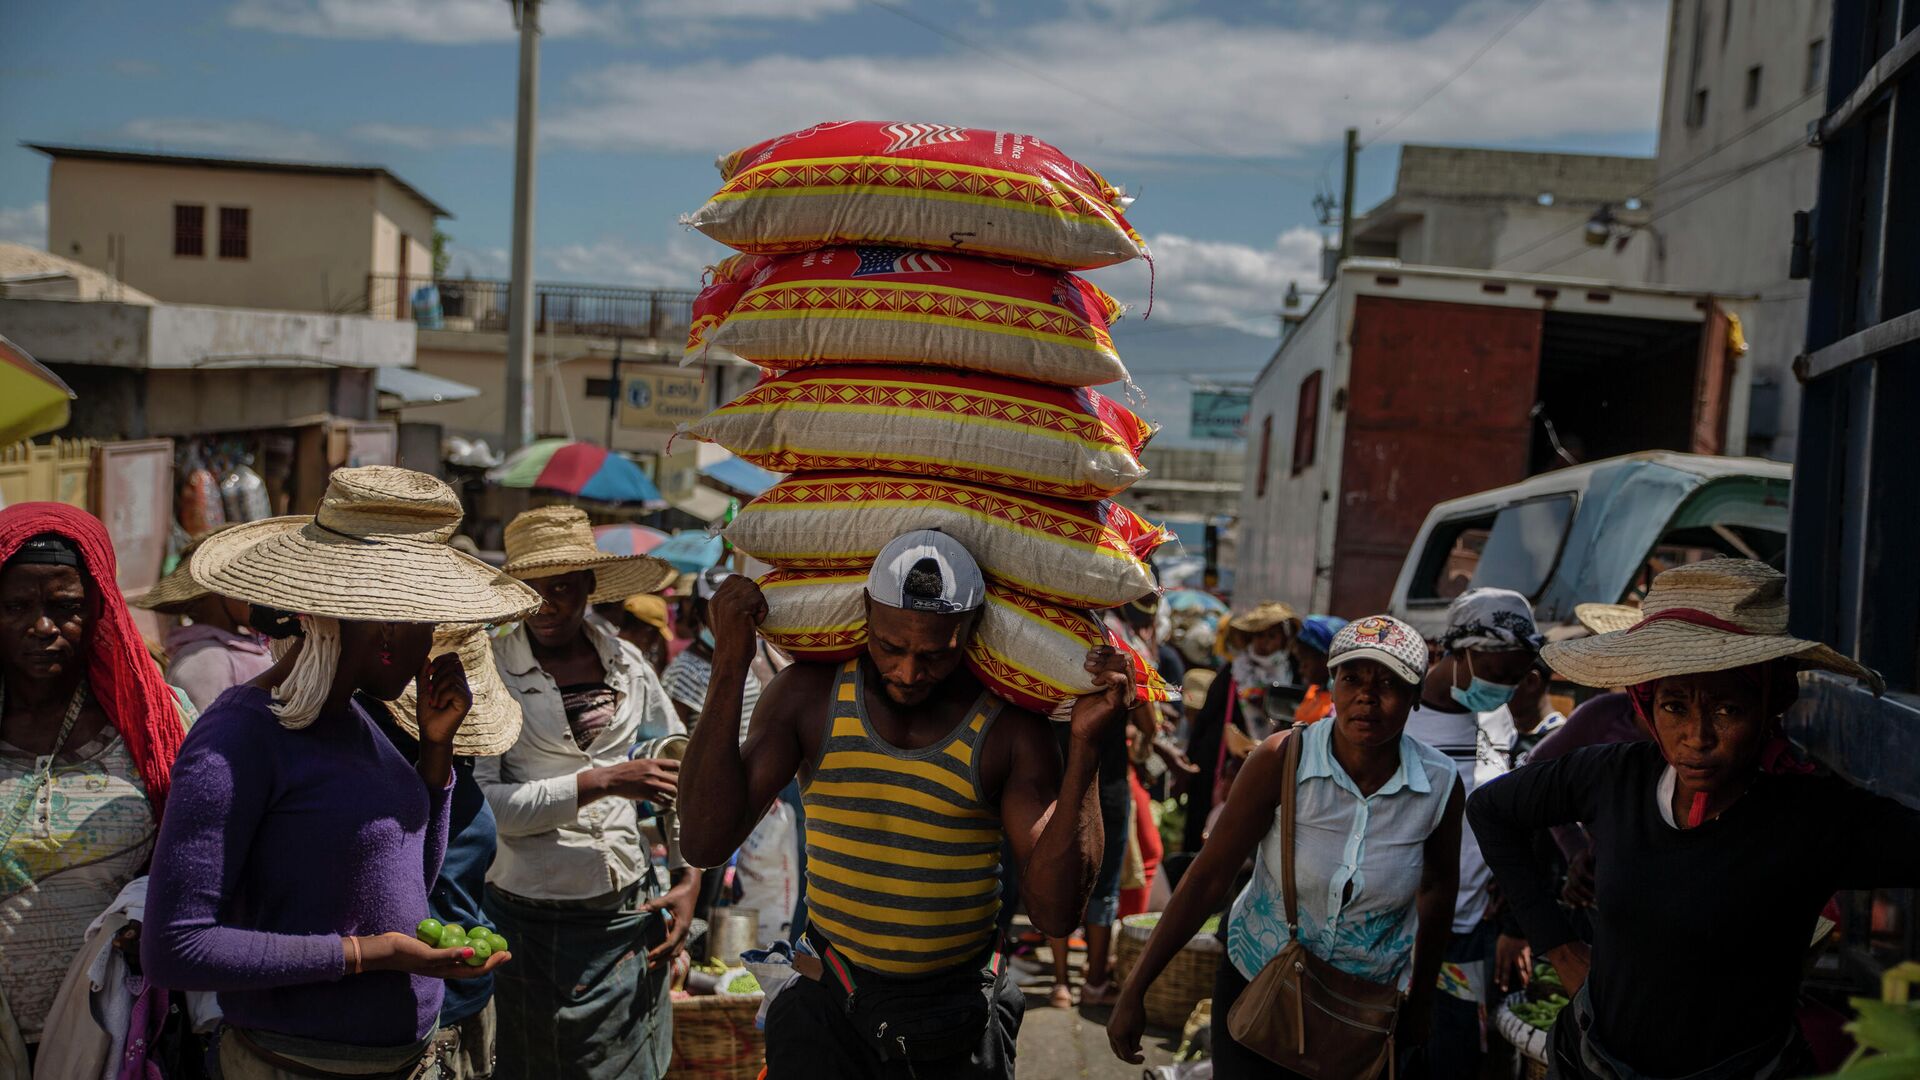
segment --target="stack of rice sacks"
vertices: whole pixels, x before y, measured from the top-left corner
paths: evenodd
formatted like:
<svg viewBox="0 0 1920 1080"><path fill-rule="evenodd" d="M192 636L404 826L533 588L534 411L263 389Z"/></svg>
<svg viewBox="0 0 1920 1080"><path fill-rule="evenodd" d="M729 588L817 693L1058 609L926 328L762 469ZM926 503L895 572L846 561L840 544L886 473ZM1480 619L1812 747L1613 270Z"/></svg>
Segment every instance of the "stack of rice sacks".
<svg viewBox="0 0 1920 1080"><path fill-rule="evenodd" d="M741 253L716 266L694 309L688 358L723 349L766 370L761 384L688 428L690 434L789 477L743 508L726 533L730 543L776 569L760 580L770 608L761 633L799 659L836 660L857 655L865 646L863 586L870 563L891 538L913 528L940 528L968 547L989 579L989 602L967 659L970 669L990 690L1020 706L1048 714L1094 687L1083 665L1088 648L1112 640L1092 611L1124 604L1156 588L1148 558L1169 534L1108 499L1145 475L1137 456L1153 432L1148 423L1089 387L1128 379L1108 332L1121 306L1075 273L1147 255L1121 211L1129 200L1090 170L1031 136L926 124L849 122L820 125L737 151L718 162L725 184L688 223ZM1145 700L1168 701L1174 693L1135 656L1136 681Z"/></svg>

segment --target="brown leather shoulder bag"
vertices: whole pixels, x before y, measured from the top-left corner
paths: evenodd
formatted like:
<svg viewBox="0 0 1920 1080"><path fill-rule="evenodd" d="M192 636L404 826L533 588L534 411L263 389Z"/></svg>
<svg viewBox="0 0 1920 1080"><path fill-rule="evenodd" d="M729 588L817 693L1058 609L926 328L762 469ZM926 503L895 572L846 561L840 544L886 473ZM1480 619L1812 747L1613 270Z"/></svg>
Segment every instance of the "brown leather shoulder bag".
<svg viewBox="0 0 1920 1080"><path fill-rule="evenodd" d="M1302 732L1298 728L1284 741L1283 760L1284 779L1279 815L1282 887L1289 938L1279 953L1265 965L1233 1005L1228 1015L1228 1031L1238 1043L1293 1071L1321 1080L1393 1080L1395 1056L1395 1024L1402 997L1395 986L1372 982L1341 970L1316 956L1299 941L1294 859L1295 807Z"/></svg>

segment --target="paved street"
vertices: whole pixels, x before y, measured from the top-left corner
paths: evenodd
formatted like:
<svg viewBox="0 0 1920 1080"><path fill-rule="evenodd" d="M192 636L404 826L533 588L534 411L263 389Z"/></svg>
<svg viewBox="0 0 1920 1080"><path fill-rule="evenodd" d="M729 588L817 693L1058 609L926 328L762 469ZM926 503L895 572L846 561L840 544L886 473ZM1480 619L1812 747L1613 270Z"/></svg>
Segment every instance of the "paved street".
<svg viewBox="0 0 1920 1080"><path fill-rule="evenodd" d="M1128 1065L1110 1051L1104 1027L1110 1011L1105 1006L1094 1008L1053 1009L1047 1003L1052 979L1046 974L1027 975L1015 968L1027 997L1027 1008L1018 1045L1018 1075L1048 1080L1059 1078L1100 1078L1104 1080L1138 1080L1146 1067L1170 1064L1179 1044L1180 1032L1151 1028L1142 1046L1147 1059L1143 1066ZM1079 982L1085 954L1077 949L1072 955L1074 979ZM1048 953L1043 949L1034 954L1039 961L1048 961Z"/></svg>

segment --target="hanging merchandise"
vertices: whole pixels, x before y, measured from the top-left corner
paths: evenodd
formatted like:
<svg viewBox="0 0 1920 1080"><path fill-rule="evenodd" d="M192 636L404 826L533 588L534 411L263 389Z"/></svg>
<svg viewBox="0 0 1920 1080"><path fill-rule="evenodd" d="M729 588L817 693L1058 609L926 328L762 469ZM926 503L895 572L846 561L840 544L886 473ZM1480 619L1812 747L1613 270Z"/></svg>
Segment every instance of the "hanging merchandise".
<svg viewBox="0 0 1920 1080"><path fill-rule="evenodd" d="M776 371L834 363L884 363L953 367L1067 386L1090 386L1125 381L1129 377L1115 350L1108 330L1124 309L1112 296L1074 274L970 256L893 247L838 247L785 256L735 256L710 269L711 281L695 301L687 355L696 359L714 347Z"/></svg>
<svg viewBox="0 0 1920 1080"><path fill-rule="evenodd" d="M1064 269L1092 269L1146 256L1146 245L1122 215L1130 199L1091 170L1034 136L933 124L845 120L820 124L739 150L717 161L724 186L686 222L719 242L748 253L771 254L850 244L900 245L1007 259Z"/></svg>
<svg viewBox="0 0 1920 1080"><path fill-rule="evenodd" d="M769 379L689 427L692 436L722 446L749 462L778 473L855 470L941 477L1072 499L1099 499L1121 492L1146 474L1137 456L1153 433L1154 427L1117 403L1093 391L1042 386L1020 380L933 370L862 365L810 368Z"/></svg>
<svg viewBox="0 0 1920 1080"><path fill-rule="evenodd" d="M177 501L176 513L180 526L192 537L198 537L227 524L220 482L206 463L198 446L189 447Z"/></svg>
<svg viewBox="0 0 1920 1080"><path fill-rule="evenodd" d="M1171 701L1176 695L1140 657L1115 639L1091 613L1050 604L1005 587L991 584L979 627L969 646L966 661L973 674L995 694L1029 710L1048 714L1063 702L1094 689L1084 664L1088 650L1105 643L1126 650L1133 662L1137 692L1141 701ZM806 572L776 570L759 579L768 607L760 631L769 641L802 661L838 661L858 655L866 646L865 570Z"/></svg>
<svg viewBox="0 0 1920 1080"><path fill-rule="evenodd" d="M247 458L232 466L220 484L227 521L235 523L257 521L272 516L270 502L264 481L251 467Z"/></svg>
<svg viewBox="0 0 1920 1080"><path fill-rule="evenodd" d="M725 535L736 548L770 565L790 569L866 569L891 539L915 528L943 530L968 549L988 577L1039 598L1076 607L1105 608L1125 603L1153 591L1155 584L1148 557L1172 536L1115 502L1069 502L945 480L852 473L804 473L787 478L744 507Z"/></svg>

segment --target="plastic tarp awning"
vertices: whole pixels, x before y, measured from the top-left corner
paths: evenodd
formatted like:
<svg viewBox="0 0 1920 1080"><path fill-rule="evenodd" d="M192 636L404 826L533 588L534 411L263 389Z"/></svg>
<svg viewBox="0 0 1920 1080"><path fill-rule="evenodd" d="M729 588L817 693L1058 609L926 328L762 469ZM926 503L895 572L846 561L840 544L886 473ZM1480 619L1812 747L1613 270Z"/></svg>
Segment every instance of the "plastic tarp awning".
<svg viewBox="0 0 1920 1080"><path fill-rule="evenodd" d="M696 484L690 493L682 496L668 496L666 500L670 506L703 521L712 522L720 520L726 513L733 500L727 495L703 484Z"/></svg>
<svg viewBox="0 0 1920 1080"><path fill-rule="evenodd" d="M781 479L778 475L737 457L730 457L700 467L700 474L721 485L752 497L757 497Z"/></svg>
<svg viewBox="0 0 1920 1080"><path fill-rule="evenodd" d="M375 379L377 389L380 394L397 398L402 406L427 405L467 400L479 396L481 391L476 387L409 368L383 366L377 369Z"/></svg>

